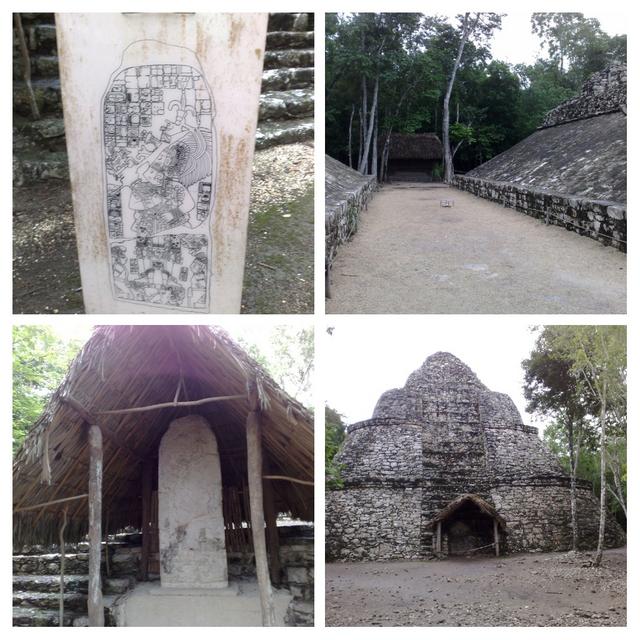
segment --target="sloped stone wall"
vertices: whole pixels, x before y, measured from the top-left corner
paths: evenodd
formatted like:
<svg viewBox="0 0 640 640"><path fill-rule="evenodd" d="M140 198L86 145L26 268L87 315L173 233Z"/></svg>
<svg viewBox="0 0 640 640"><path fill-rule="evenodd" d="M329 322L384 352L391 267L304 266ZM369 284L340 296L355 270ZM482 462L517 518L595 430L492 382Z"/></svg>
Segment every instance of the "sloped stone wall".
<svg viewBox="0 0 640 640"><path fill-rule="evenodd" d="M626 205L614 202L562 195L511 183L499 182L467 176L455 176L453 184L460 189L482 198L493 201L554 225L561 226L580 235L586 235L600 242L625 252L627 248Z"/></svg>
<svg viewBox="0 0 640 640"><path fill-rule="evenodd" d="M357 230L360 213L367 205L377 184L375 176L364 176L329 156L325 156L325 265L329 271L339 246L350 239Z"/></svg>
<svg viewBox="0 0 640 640"><path fill-rule="evenodd" d="M627 68L625 64L615 64L609 66L602 71L594 74L584 83L580 94L576 97L568 100L550 111L546 116L540 128L554 126L575 120L592 117L626 108L627 92Z"/></svg>

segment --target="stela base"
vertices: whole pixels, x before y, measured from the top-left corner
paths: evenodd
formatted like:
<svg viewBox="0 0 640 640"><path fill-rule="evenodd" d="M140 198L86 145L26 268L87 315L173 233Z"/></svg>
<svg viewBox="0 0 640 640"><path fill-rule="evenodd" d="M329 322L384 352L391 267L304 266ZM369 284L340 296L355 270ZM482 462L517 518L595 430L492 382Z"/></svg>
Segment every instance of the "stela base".
<svg viewBox="0 0 640 640"><path fill-rule="evenodd" d="M227 588L215 589L187 589L165 588L156 583L143 583L138 585L115 604L114 609L117 626L155 626L262 626L262 619L257 581L231 582ZM273 595L276 612L276 623L284 626L284 618L292 597L288 591L274 589Z"/></svg>

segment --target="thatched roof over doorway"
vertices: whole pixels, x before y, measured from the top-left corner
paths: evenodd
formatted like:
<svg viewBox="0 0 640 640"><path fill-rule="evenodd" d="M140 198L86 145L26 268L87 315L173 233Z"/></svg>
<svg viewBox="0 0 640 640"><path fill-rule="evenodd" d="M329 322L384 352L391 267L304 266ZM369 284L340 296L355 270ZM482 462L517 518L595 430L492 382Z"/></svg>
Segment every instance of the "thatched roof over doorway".
<svg viewBox="0 0 640 640"><path fill-rule="evenodd" d="M462 507L470 503L474 505L483 513L497 522L501 528L506 529L506 521L502 518L491 504L476 494L463 494L451 502L436 515L432 520L427 523L427 526L433 526L440 522L444 522L448 520Z"/></svg>

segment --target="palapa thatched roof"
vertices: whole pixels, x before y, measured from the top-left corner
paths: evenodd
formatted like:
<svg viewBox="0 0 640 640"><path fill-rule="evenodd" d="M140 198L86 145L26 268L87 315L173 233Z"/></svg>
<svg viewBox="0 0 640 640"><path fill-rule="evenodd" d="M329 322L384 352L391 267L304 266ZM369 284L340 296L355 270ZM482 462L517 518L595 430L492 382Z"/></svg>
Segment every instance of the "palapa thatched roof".
<svg viewBox="0 0 640 640"><path fill-rule="evenodd" d="M156 458L160 440L173 419L194 413L206 417L216 434L220 454L223 485L242 497L234 509L235 526L248 520L245 420L248 412L247 385L256 379L262 416L265 474L286 476L309 482L313 482L313 422L311 412L285 393L221 328L202 326L98 326L71 365L66 376L15 456L13 471L14 544L45 543L56 539L61 510L68 505L67 540L79 540L87 531L88 507L86 498L21 512L15 510L88 492L88 458L87 425L81 416L63 399L70 396L79 401L105 431L104 446L103 513L110 532L141 525L141 483L143 460ZM313 486L285 481L273 481L276 509L307 520L313 520ZM180 401L241 394L245 397L192 407L171 407L121 415L100 415L101 411L173 402L182 376ZM225 524L232 518L225 504Z"/></svg>
<svg viewBox="0 0 640 640"><path fill-rule="evenodd" d="M506 522L498 513L493 506L476 494L465 494L460 496L451 502L434 517L431 521L427 523L427 526L434 526L439 521L443 522L449 519L454 513L467 504L472 503L482 512L498 522L503 529L506 528Z"/></svg>
<svg viewBox="0 0 640 640"><path fill-rule="evenodd" d="M400 133L396 133L391 135L389 147L389 160L411 159L426 160L437 160L442 158L442 144L436 133L416 133L410 134Z"/></svg>

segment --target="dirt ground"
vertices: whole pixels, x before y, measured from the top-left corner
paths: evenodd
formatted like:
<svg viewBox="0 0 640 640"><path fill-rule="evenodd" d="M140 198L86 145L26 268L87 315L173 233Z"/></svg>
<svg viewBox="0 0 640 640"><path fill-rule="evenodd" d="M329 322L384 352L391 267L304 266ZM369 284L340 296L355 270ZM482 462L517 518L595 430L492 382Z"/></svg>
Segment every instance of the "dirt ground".
<svg viewBox="0 0 640 640"><path fill-rule="evenodd" d="M242 308L242 313L313 313L313 146L309 144L291 144L257 152L255 156ZM84 313L78 262L70 187L67 181L50 179L36 184L14 188L13 230L14 314Z"/></svg>
<svg viewBox="0 0 640 640"><path fill-rule="evenodd" d="M326 301L328 313L626 313L626 254L587 238L461 191L443 186L404 184L383 187L373 198L368 209L361 214L359 229L352 241L339 248L332 270L332 298ZM452 208L440 207L440 200L454 200Z"/></svg>
<svg viewBox="0 0 640 640"><path fill-rule="evenodd" d="M592 554L550 553L520 554L502 557L451 558L442 560L371 563L331 563L326 565L326 626L626 626L626 548L606 551L601 568L588 567Z"/></svg>

